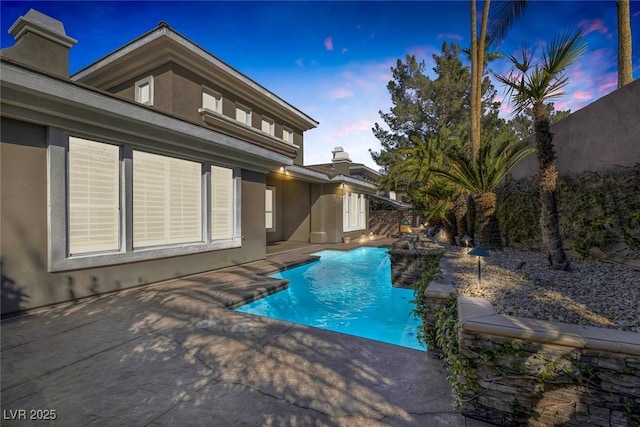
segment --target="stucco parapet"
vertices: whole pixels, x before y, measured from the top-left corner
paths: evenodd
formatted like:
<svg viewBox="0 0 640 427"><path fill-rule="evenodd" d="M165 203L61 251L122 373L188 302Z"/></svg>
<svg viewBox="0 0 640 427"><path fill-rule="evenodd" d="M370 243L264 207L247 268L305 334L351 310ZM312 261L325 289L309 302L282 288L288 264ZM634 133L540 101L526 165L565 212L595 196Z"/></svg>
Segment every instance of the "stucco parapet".
<svg viewBox="0 0 640 427"><path fill-rule="evenodd" d="M515 317L497 314L489 301L477 297L458 296L458 313L460 326L463 331L468 332L482 333L548 344L567 346L595 350L634 355L640 355L640 334L603 328L543 321L534 319Z"/></svg>

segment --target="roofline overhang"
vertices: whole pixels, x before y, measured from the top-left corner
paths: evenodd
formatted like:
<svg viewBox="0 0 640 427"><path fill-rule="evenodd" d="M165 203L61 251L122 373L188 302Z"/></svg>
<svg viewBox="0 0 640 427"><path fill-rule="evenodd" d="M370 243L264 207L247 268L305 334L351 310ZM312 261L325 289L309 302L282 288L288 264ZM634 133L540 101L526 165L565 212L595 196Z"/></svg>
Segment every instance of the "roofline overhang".
<svg viewBox="0 0 640 427"><path fill-rule="evenodd" d="M286 118L292 121L292 125L298 126L303 130L308 130L318 126L320 123L275 94L180 34L163 22L157 27L144 34L70 76L72 80L81 81L97 75L102 72L112 78L114 73L109 71L109 66L122 59L132 52L161 38L165 37L184 48L188 54L179 56L180 61L188 68L211 72L211 65L223 72L225 78L229 81L240 84L242 94L260 105L266 99L274 106L287 113ZM121 78L126 79L132 76L124 74ZM165 62L169 62L173 58L167 57Z"/></svg>
<svg viewBox="0 0 640 427"><path fill-rule="evenodd" d="M48 126L58 127L73 132L98 135L116 142L128 143L135 147L142 146L151 146L158 152L196 158L206 158L231 164L247 169L267 173L275 167L292 165L293 161L290 157L222 133L177 118L106 92L23 66L2 58L0 65L0 83L2 91L0 116Z"/></svg>
<svg viewBox="0 0 640 427"><path fill-rule="evenodd" d="M378 190L378 186L369 182L343 175L338 175L331 177L328 175L303 166L293 165L289 166L286 166L284 171L277 169L272 170L271 172L276 175L281 175L307 182L325 184L334 184L338 185L343 184L365 191L368 193L374 193Z"/></svg>
<svg viewBox="0 0 640 427"><path fill-rule="evenodd" d="M327 175L302 166L295 165L291 165L286 167L286 174L292 177L303 181L315 183L329 183L330 179Z"/></svg>
<svg viewBox="0 0 640 427"><path fill-rule="evenodd" d="M374 184L344 175L336 175L329 181L349 185L361 190L367 190L373 193L378 190L378 186Z"/></svg>

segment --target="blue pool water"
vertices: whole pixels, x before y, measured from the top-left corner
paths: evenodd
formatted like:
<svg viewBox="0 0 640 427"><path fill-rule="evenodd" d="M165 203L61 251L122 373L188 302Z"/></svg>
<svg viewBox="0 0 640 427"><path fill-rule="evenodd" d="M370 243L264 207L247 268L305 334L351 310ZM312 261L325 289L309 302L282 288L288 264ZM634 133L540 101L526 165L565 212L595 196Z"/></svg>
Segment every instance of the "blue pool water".
<svg viewBox="0 0 640 427"><path fill-rule="evenodd" d="M264 316L371 339L424 351L425 347L420 345L416 337L421 321L411 313L415 305L409 302L415 297L411 289L392 288L389 257L385 248L360 248L347 252L326 250L313 254L321 257L319 261L280 272L269 276L290 280L289 288L235 309L237 311Z"/></svg>

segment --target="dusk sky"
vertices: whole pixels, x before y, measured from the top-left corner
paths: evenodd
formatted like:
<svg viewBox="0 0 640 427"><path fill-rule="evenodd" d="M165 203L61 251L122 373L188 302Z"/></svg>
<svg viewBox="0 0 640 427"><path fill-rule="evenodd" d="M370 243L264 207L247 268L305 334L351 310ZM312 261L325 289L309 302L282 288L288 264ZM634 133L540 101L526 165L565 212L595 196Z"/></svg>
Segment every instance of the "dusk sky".
<svg viewBox="0 0 640 427"><path fill-rule="evenodd" d="M33 8L63 22L67 35L79 41L70 51L70 72L76 72L165 21L179 33L320 122L319 127L305 134L305 164L325 163L331 161L331 150L336 146L343 146L353 161L378 169L371 159L368 149L379 150L380 144L370 131L375 122L382 123L378 110L388 111L392 104L386 86L391 77L390 67L409 53L426 62L430 74L433 66L432 55L439 52L443 41L454 42L465 48L470 45L469 1L394 1L320 2L286 1L233 2L201 1L192 2L148 1L115 2L109 1L71 1L23 2L2 0L0 4L2 29L1 48L13 45L13 38L6 32L17 18ZM570 84L566 89L567 94L556 102L556 108L575 111L617 89L617 36L615 0L603 1L533 1L497 51L517 53L524 43L548 42L567 29L582 27L587 30L588 51L570 71ZM633 39L633 78L640 78L640 1L631 1L631 24ZM506 59L491 63L490 68L498 72L506 71L509 66ZM504 94L504 87L496 85L500 99ZM508 118L509 106L503 105L504 116Z"/></svg>

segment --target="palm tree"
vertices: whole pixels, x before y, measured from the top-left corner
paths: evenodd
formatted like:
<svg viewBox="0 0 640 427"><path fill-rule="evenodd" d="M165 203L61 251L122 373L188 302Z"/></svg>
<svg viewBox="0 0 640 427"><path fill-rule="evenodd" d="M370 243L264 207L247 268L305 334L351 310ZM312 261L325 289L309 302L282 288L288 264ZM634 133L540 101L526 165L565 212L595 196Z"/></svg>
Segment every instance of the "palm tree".
<svg viewBox="0 0 640 427"><path fill-rule="evenodd" d="M476 206L476 225L475 240L483 245L487 249L502 249L499 227L496 212L496 199L495 188L517 163L533 152L534 148L528 146L528 142L524 141L512 144L507 140L481 146L475 161L469 159L468 155L461 151L455 151L446 154L449 169L432 169L433 173L440 175L462 190L472 195Z"/></svg>
<svg viewBox="0 0 640 427"><path fill-rule="evenodd" d="M519 0L500 2L493 17L491 27L488 31L489 12L492 0L484 0L482 16L479 34L477 26L477 9L476 0L470 0L471 28L471 82L470 115L472 157L475 161L480 147L482 107L482 84L486 59L486 50L489 45L502 41L509 29L524 12L527 6L527 0Z"/></svg>
<svg viewBox="0 0 640 427"><path fill-rule="evenodd" d="M541 233L552 268L567 270L571 267L564 251L559 226L556 193L557 174L553 141L553 135L550 131L549 112L545 102L563 95L562 90L568 83L568 77L563 71L576 61L587 50L583 30L573 33L567 32L555 39L545 49L540 60L534 63L533 59L534 53L523 49L521 61L511 55L510 60L514 66L508 75L493 75L505 85L514 107L514 115L523 112L532 107L539 169L541 210Z"/></svg>
<svg viewBox="0 0 640 427"><path fill-rule="evenodd" d="M618 24L618 87L621 87L633 80L632 69L632 43L630 21L630 4L629 0L617 0Z"/></svg>

